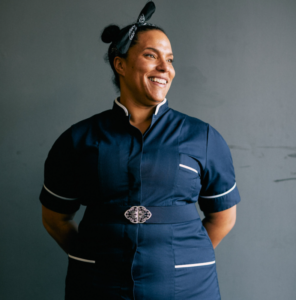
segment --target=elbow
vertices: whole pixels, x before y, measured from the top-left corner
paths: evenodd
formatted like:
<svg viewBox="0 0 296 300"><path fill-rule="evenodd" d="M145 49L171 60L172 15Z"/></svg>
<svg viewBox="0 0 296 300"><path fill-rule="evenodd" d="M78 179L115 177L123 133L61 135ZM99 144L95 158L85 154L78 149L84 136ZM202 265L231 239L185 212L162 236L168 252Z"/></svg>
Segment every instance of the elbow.
<svg viewBox="0 0 296 300"><path fill-rule="evenodd" d="M236 222L236 215L237 217L236 209L236 205L232 207L226 211L228 213L225 215L225 219L226 223L225 221L226 224L224 224L228 227L229 231L233 228Z"/></svg>
<svg viewBox="0 0 296 300"><path fill-rule="evenodd" d="M230 218L229 222L229 226L232 228L233 228L236 222L236 214L235 214Z"/></svg>
<svg viewBox="0 0 296 300"><path fill-rule="evenodd" d="M223 227L223 231L228 233L229 232L231 231L234 226L236 222L236 207L233 207L224 211L218 212L220 213L213 214L213 223L214 223L219 227L222 229Z"/></svg>
<svg viewBox="0 0 296 300"><path fill-rule="evenodd" d="M225 226L229 233L232 230L235 225L236 221L236 214L234 214L230 216L227 221L225 225Z"/></svg>
<svg viewBox="0 0 296 300"><path fill-rule="evenodd" d="M49 234L52 230L52 229L50 225L46 220L46 218L42 216L42 222L43 226L46 230Z"/></svg>

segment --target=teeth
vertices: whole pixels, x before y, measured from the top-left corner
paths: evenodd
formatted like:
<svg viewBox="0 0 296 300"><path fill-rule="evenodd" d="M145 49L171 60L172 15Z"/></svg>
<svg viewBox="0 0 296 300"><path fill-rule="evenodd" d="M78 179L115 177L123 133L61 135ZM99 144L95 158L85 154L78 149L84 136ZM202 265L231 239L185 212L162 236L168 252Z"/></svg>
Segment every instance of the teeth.
<svg viewBox="0 0 296 300"><path fill-rule="evenodd" d="M150 77L152 78L148 78L152 81L157 82L162 84L166 84L167 83L166 80L157 78L155 77Z"/></svg>

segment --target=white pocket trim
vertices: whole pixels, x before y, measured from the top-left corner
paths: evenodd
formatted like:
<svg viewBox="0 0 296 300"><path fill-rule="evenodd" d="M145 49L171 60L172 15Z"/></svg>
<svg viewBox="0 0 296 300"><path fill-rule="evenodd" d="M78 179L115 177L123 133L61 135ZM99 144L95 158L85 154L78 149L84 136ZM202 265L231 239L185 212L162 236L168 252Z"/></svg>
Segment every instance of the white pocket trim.
<svg viewBox="0 0 296 300"><path fill-rule="evenodd" d="M195 169L185 165L181 164L179 164L179 166L193 171L197 173L199 172Z"/></svg>
<svg viewBox="0 0 296 300"><path fill-rule="evenodd" d="M209 265L215 264L215 261L211 261L211 262L200 263L192 264L179 265L175 265L175 268L182 268L195 267Z"/></svg>
<svg viewBox="0 0 296 300"><path fill-rule="evenodd" d="M68 255L69 257L76 260L89 263L95 263L95 260L90 260L84 259L70 255L69 253Z"/></svg>

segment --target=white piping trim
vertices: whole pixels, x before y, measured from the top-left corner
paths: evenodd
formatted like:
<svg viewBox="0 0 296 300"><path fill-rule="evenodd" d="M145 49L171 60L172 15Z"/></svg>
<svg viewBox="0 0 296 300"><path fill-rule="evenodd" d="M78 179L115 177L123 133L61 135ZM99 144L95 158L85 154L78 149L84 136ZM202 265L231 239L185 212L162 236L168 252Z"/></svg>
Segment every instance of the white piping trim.
<svg viewBox="0 0 296 300"><path fill-rule="evenodd" d="M161 105L162 107L163 103L164 105L167 99L165 98L163 101L156 106L155 114L156 116L158 112L160 107Z"/></svg>
<svg viewBox="0 0 296 300"><path fill-rule="evenodd" d="M195 267L200 266L211 265L215 263L215 261L210 261L212 262L201 263L191 264L179 265L175 265L175 268L182 268Z"/></svg>
<svg viewBox="0 0 296 300"><path fill-rule="evenodd" d="M118 101L117 99L119 98L116 98L115 101L115 103L123 109L127 117L129 113L128 112L127 108L119 102ZM161 106L166 103L167 99L165 98L163 101L156 106L155 114L156 116L158 112L160 107Z"/></svg>
<svg viewBox="0 0 296 300"><path fill-rule="evenodd" d="M69 257L76 260L85 262L90 263L95 263L95 260L89 260L76 257L69 254L68 255Z"/></svg>
<svg viewBox="0 0 296 300"><path fill-rule="evenodd" d="M224 193L218 195L212 196L201 196L199 197L209 199L221 197L229 193L233 190L234 190L235 186L236 188L236 182L233 187L231 189Z"/></svg>
<svg viewBox="0 0 296 300"><path fill-rule="evenodd" d="M116 104L122 108L125 112L125 113L127 117L129 113L128 112L127 108L119 102L118 101L117 99L119 98L116 98L115 101Z"/></svg>
<svg viewBox="0 0 296 300"><path fill-rule="evenodd" d="M198 171L188 166L181 164L179 164L179 166L193 171L197 173L198 173Z"/></svg>
<svg viewBox="0 0 296 300"><path fill-rule="evenodd" d="M60 196L50 191L45 185L44 183L44 188L51 194L59 198L66 200L75 200L79 198L68 198Z"/></svg>

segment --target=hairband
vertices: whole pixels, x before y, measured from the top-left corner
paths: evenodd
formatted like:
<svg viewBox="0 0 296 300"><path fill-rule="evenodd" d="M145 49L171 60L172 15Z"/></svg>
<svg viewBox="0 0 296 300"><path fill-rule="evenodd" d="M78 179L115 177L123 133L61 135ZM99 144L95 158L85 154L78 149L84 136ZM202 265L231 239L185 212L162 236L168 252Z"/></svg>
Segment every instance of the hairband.
<svg viewBox="0 0 296 300"><path fill-rule="evenodd" d="M149 1L141 11L138 18L136 23L134 23L122 29L119 33L114 42L114 46L121 52L119 53L125 54L128 50L133 39L138 28L142 26L155 26L155 25L148 23L146 23L151 17L155 11L155 6L154 2L150 1Z"/></svg>

